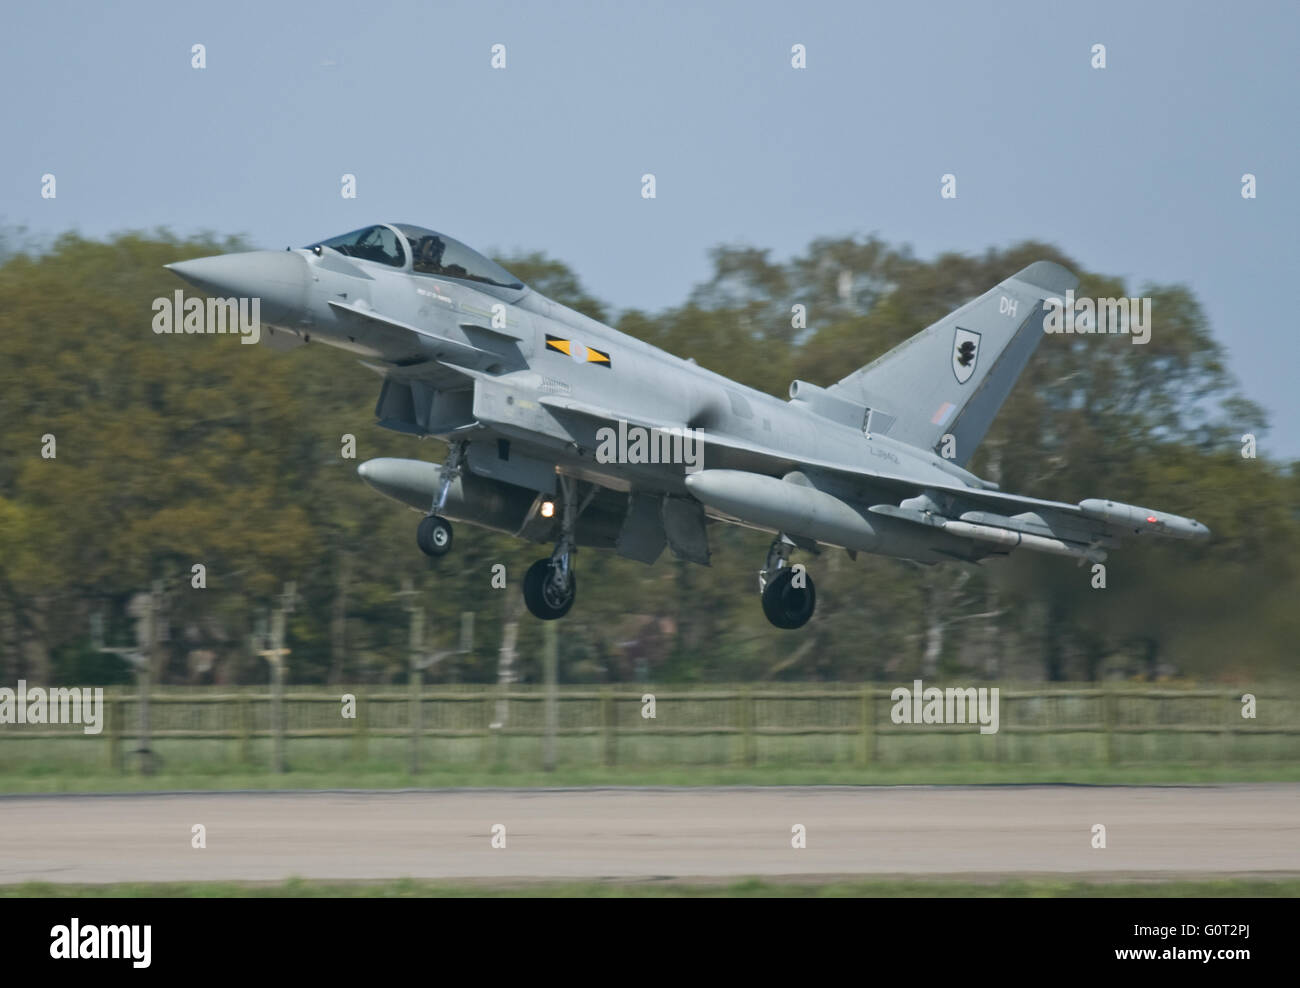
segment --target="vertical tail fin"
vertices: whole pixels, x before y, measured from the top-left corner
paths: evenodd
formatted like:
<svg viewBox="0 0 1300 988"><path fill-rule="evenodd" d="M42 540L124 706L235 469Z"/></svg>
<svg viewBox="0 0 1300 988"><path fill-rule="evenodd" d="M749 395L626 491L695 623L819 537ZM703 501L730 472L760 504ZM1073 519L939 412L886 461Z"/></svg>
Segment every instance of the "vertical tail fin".
<svg viewBox="0 0 1300 988"><path fill-rule="evenodd" d="M957 465L968 463L1043 335L1044 299L1062 296L1078 285L1077 277L1062 266L1046 260L1037 261L829 388L830 392L872 409L872 421L889 422L887 436L919 447L937 450L948 433L955 437Z"/></svg>

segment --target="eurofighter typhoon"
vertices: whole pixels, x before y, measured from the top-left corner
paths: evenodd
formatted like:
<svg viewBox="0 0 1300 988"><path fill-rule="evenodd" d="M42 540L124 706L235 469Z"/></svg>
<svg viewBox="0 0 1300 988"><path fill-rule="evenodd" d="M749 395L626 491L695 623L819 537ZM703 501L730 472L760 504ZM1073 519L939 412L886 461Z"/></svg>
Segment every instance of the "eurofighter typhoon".
<svg viewBox="0 0 1300 988"><path fill-rule="evenodd" d="M419 549L435 558L451 551L453 519L555 547L530 567L522 583L526 606L539 619L557 619L569 612L576 596L575 549L600 547L650 565L669 547L678 558L709 565L709 527L721 521L773 534L758 580L763 612L777 628L801 628L815 612L816 592L807 567L790 564L791 551L837 547L930 563L979 560L1025 549L1097 562L1123 536L1150 534L1185 539L1208 539L1208 528L1189 518L1096 497L1069 504L1008 493L964 469L1043 335L1044 314L1078 284L1075 275L1049 260L1035 262L829 388L795 380L787 401L756 391L599 323L532 290L494 262L446 235L408 224L378 224L296 250L244 252L173 263L167 268L213 297L260 300L263 341L281 348L316 342L350 351L384 378L375 413L381 426L448 444L443 464L383 457L360 464L357 472L375 489L425 514L415 533Z"/></svg>

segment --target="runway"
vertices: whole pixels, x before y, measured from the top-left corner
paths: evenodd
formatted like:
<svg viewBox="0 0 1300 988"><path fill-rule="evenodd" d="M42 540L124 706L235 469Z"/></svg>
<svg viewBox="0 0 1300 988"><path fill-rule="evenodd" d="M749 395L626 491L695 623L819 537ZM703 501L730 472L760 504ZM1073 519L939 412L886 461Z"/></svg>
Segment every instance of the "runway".
<svg viewBox="0 0 1300 988"><path fill-rule="evenodd" d="M1171 787L1007 786L702 788L299 792L17 796L0 797L0 884L30 881L97 883L136 881L426 878L507 880L774 876L957 875L990 878L1036 874L1110 877L1300 873L1300 784ZM206 848L192 847L194 825L205 828ZM806 848L791 846L795 825L805 828ZM1093 848L1096 824L1105 826L1106 848ZM494 826L504 826L504 847L493 847Z"/></svg>

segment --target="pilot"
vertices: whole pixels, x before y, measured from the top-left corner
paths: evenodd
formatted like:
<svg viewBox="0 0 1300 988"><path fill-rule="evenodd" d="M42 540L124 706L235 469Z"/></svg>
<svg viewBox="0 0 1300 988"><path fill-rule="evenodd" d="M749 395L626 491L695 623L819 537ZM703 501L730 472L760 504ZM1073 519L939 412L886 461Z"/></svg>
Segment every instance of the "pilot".
<svg viewBox="0 0 1300 988"><path fill-rule="evenodd" d="M421 238L416 255L415 268L436 273L442 271L442 256L445 249L445 243L439 238L431 235Z"/></svg>

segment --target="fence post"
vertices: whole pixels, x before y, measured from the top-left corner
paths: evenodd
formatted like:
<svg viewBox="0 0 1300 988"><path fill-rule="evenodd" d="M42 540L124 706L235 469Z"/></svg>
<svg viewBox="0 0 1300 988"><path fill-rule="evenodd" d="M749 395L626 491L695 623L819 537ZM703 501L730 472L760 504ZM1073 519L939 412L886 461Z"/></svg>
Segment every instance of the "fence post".
<svg viewBox="0 0 1300 988"><path fill-rule="evenodd" d="M139 659L136 665L138 727L135 747L140 759L140 772L145 775L154 775L155 762L151 746L151 718L150 714L151 672L156 660L162 595L162 581L154 581L152 591L144 608L144 616L137 623L137 633L140 642Z"/></svg>
<svg viewBox="0 0 1300 988"><path fill-rule="evenodd" d="M353 741L353 759L358 760L364 760L367 754L367 716L368 708L358 689L354 694L356 698Z"/></svg>
<svg viewBox="0 0 1300 988"><path fill-rule="evenodd" d="M1224 725L1222 735L1222 741L1220 745L1220 759L1226 765L1230 760L1230 747L1233 739L1234 729L1234 715L1239 712L1233 709L1234 696L1230 695L1225 698L1229 701L1224 707L1225 713Z"/></svg>
<svg viewBox="0 0 1300 988"><path fill-rule="evenodd" d="M486 767L499 764L502 756L501 745L501 733L505 726L496 719L496 712L500 705L499 695L489 689L480 695L483 702L483 718L482 743L479 748L479 761Z"/></svg>
<svg viewBox="0 0 1300 988"><path fill-rule="evenodd" d="M272 667L271 700L271 727L273 735L273 767L275 772L282 773L286 771L284 746L285 746L284 689L283 662L276 662Z"/></svg>
<svg viewBox="0 0 1300 988"><path fill-rule="evenodd" d="M1005 754L1004 745L1002 738L1003 733L1002 728L1002 724L1009 719L1005 716L1007 711L999 710L999 730L992 735L992 739L993 759L995 764L1000 764L1003 760ZM1051 705L1049 704L1047 708L1049 711L1048 717L1050 718ZM1002 696L1001 691L999 694L999 703L1001 702Z"/></svg>
<svg viewBox="0 0 1300 988"><path fill-rule="evenodd" d="M1113 688L1103 686L1103 725L1105 749L1105 762L1107 766L1113 766L1115 762L1114 729L1117 716L1117 704L1118 698Z"/></svg>
<svg viewBox="0 0 1300 988"><path fill-rule="evenodd" d="M246 692L241 692L238 701L237 713L239 724L239 758L242 763L249 764L252 760L252 741L253 717L250 698Z"/></svg>
<svg viewBox="0 0 1300 988"><path fill-rule="evenodd" d="M412 606L410 623L409 668L409 687L410 691L409 706L409 770L412 775L418 774L420 766L420 748L422 729L422 711L421 707L422 675L420 664L424 635L424 611L420 608Z"/></svg>
<svg viewBox="0 0 1300 988"><path fill-rule="evenodd" d="M121 772L122 768L121 751L121 729L123 717L123 699L115 693L107 698L106 715L108 722L108 759L109 769L114 772Z"/></svg>
<svg viewBox="0 0 1300 988"><path fill-rule="evenodd" d="M863 765L869 764L873 761L875 744L874 730L875 710L873 686L868 685L863 687L861 698L861 735L860 760Z"/></svg>
<svg viewBox="0 0 1300 988"><path fill-rule="evenodd" d="M744 763L747 767L755 765L756 755L753 731L755 716L754 702L750 687L746 686L741 689L740 711L742 726L742 744Z"/></svg>
<svg viewBox="0 0 1300 988"><path fill-rule="evenodd" d="M604 759L606 766L612 767L616 765L617 759L617 740L615 718L615 706L612 691L607 687L602 690L601 700Z"/></svg>
<svg viewBox="0 0 1300 988"><path fill-rule="evenodd" d="M259 654L268 661L271 669L271 722L273 770L278 773L286 772L285 753L285 742L286 726L284 716L284 694L286 658L290 650L284 647L286 632L286 616L295 610L297 596L295 582L290 581L285 583L277 605L271 612L268 647L259 650Z"/></svg>
<svg viewBox="0 0 1300 988"><path fill-rule="evenodd" d="M548 772L553 771L556 765L556 734L558 725L557 688L558 646L556 623L548 620L543 627L543 637L544 641L543 658L545 687L544 714L543 769Z"/></svg>

